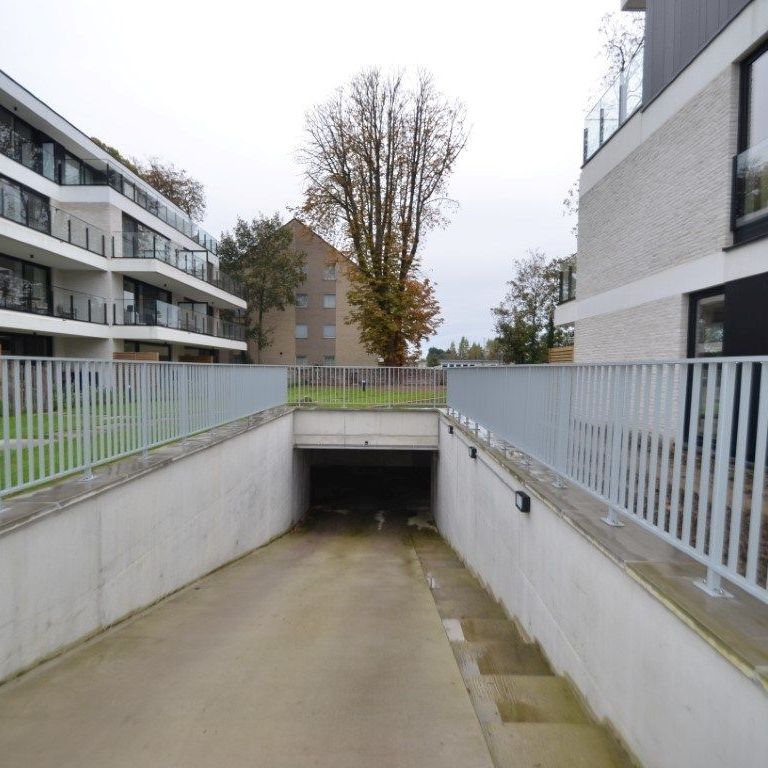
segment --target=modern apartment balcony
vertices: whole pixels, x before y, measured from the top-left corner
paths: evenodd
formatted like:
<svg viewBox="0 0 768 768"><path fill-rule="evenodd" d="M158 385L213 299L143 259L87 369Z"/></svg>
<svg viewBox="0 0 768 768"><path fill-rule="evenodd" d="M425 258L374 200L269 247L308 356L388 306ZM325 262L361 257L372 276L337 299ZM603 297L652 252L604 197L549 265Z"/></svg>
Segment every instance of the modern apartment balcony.
<svg viewBox="0 0 768 768"><path fill-rule="evenodd" d="M613 82L586 116L583 139L583 158L584 164L606 143L637 110L643 103L643 70L644 46L642 42L625 68Z"/></svg>
<svg viewBox="0 0 768 768"><path fill-rule="evenodd" d="M51 267L107 269L106 254L107 235L103 230L69 212L52 205L44 198L10 180L0 176L0 250L9 255L27 258L32 247L37 262Z"/></svg>
<svg viewBox="0 0 768 768"><path fill-rule="evenodd" d="M736 243L745 242L768 234L768 141L765 141L735 156L734 162L733 229Z"/></svg>
<svg viewBox="0 0 768 768"><path fill-rule="evenodd" d="M0 270L0 329L56 335L93 336L103 338L107 337L108 301L103 297L55 285L51 286L23 279Z"/></svg>
<svg viewBox="0 0 768 768"><path fill-rule="evenodd" d="M216 317L188 310L183 307L158 300L148 299L137 302L134 298L115 301L113 308L113 337L119 338L182 344L246 351L247 347L245 329L241 324L225 321Z"/></svg>
<svg viewBox="0 0 768 768"><path fill-rule="evenodd" d="M243 290L240 284L209 261L205 250L197 251L188 249L159 235L142 232L115 232L112 238L113 269L122 273L133 275L154 284L160 275L170 289L195 299L209 302L221 307L243 309L247 306L243 297Z"/></svg>

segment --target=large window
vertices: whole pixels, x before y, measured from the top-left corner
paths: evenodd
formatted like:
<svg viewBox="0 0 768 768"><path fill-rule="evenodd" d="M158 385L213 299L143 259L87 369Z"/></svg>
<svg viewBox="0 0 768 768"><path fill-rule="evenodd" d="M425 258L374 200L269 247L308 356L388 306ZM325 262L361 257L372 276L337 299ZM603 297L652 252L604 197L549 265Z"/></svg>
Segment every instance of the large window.
<svg viewBox="0 0 768 768"><path fill-rule="evenodd" d="M768 46L746 60L742 65L741 108L739 134L739 154L736 159L736 177L734 207L734 226L737 242L768 235Z"/></svg>
<svg viewBox="0 0 768 768"><path fill-rule="evenodd" d="M0 107L0 152L30 169L62 185L101 184L106 183L106 177L104 173L95 169L86 163L66 152L63 147L42 132L34 128L3 107Z"/></svg>
<svg viewBox="0 0 768 768"><path fill-rule="evenodd" d="M295 306L298 308L307 308L309 304L309 298L308 294L304 293L297 293L295 299Z"/></svg>
<svg viewBox="0 0 768 768"><path fill-rule="evenodd" d="M308 326L305 324L297 324L295 327L295 339L308 339Z"/></svg>
<svg viewBox="0 0 768 768"><path fill-rule="evenodd" d="M51 291L50 270L46 267L34 264L0 254L0 308L18 311L31 312L37 314L50 314L51 298Z"/></svg>
<svg viewBox="0 0 768 768"><path fill-rule="evenodd" d="M50 233L51 226L50 215L50 205L48 199L8 178L0 176L0 215L5 218L43 232Z"/></svg>
<svg viewBox="0 0 768 768"><path fill-rule="evenodd" d="M336 339L336 325L324 325L322 333L324 339Z"/></svg>
<svg viewBox="0 0 768 768"><path fill-rule="evenodd" d="M336 294L323 294L323 307L325 308L332 309L336 308Z"/></svg>

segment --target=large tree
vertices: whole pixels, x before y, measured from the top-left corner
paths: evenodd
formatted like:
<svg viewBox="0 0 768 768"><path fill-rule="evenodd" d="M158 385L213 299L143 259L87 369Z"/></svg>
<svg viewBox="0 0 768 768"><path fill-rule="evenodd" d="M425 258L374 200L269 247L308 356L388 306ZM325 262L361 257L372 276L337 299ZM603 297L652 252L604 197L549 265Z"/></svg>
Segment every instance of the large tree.
<svg viewBox="0 0 768 768"><path fill-rule="evenodd" d="M448 100L437 90L430 75L421 71L411 87L401 74L386 75L377 69L362 71L328 101L309 112L306 118L307 139L299 155L306 182L301 214L318 230L334 242L357 268L350 270L350 322L359 325L364 346L388 365L403 365L418 351L419 343L433 334L441 322L433 284L421 273L421 252L424 236L430 229L447 224L447 181L466 142L463 105Z"/></svg>
<svg viewBox="0 0 768 768"><path fill-rule="evenodd" d="M283 310L289 305L294 303L296 290L304 279L305 254L293 247L293 239L290 231L282 225L279 215L269 217L261 215L249 222L239 217L232 233L226 232L221 236L218 252L221 268L242 282L248 307L247 320L247 336L255 342L257 350L256 363L260 362L261 351L271 343L274 328L267 324L267 315L270 310Z"/></svg>
<svg viewBox="0 0 768 768"><path fill-rule="evenodd" d="M547 349L567 343L570 337L569 332L554 326L554 313L558 298L559 284L559 274L563 260L549 258L539 250L530 250L524 258L516 262L514 277L507 283L508 291L501 304L491 311L495 314L498 347L505 362L521 363L542 363L547 361Z"/></svg>

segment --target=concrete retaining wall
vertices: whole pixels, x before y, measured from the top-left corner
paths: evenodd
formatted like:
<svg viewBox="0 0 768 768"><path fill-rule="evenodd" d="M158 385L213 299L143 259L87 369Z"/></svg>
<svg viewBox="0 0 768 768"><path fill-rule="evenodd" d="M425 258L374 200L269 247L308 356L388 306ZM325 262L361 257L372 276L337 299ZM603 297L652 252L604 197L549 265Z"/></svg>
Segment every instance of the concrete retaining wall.
<svg viewBox="0 0 768 768"><path fill-rule="evenodd" d="M305 513L308 502L308 471L300 452L293 450L293 412L289 412L249 430L146 472L0 535L0 681L110 625L288 530Z"/></svg>
<svg viewBox="0 0 768 768"><path fill-rule="evenodd" d="M476 461L468 457L469 437L457 429L449 436L447 419L441 419L435 510L440 532L546 653L557 672L571 678L599 719L607 718L646 768L765 767L768 754L768 695L681 620L592 541L533 494L530 515L522 514L515 509L514 493L522 484L480 446Z"/></svg>

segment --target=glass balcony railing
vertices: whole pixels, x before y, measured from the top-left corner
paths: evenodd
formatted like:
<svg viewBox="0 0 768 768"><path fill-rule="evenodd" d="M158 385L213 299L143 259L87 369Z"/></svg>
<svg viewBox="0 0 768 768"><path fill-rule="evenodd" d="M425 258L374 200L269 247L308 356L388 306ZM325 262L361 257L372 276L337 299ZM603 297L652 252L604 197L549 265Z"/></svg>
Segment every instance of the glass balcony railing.
<svg viewBox="0 0 768 768"><path fill-rule="evenodd" d="M108 167L107 172L107 182L111 187L125 196L175 229L193 240L212 253L217 253L218 243L216 239L200 227L188 217L179 213L166 205L145 188L126 177L114 168Z"/></svg>
<svg viewBox="0 0 768 768"><path fill-rule="evenodd" d="M643 92L643 70L644 46L642 42L624 70L615 80L587 115L585 120L584 135L583 158L585 162L611 137L642 104Z"/></svg>
<svg viewBox="0 0 768 768"><path fill-rule="evenodd" d="M59 240L72 244L99 255L105 255L106 234L99 228L73 215L50 204L47 198L41 196L9 179L0 176L0 216L51 236Z"/></svg>
<svg viewBox="0 0 768 768"><path fill-rule="evenodd" d="M149 232L124 232L115 233L113 240L113 258L139 258L158 259L182 271L231 294L242 298L244 294L242 285L208 261L207 252L186 249L159 235Z"/></svg>
<svg viewBox="0 0 768 768"><path fill-rule="evenodd" d="M0 153L58 184L66 186L97 185L103 186L107 184L197 243L210 252L216 253L218 246L216 239L200 227L188 217L160 200L159 194L150 187L131 180L120 171L108 164L105 169L99 169L68 152L65 148L0 105Z"/></svg>
<svg viewBox="0 0 768 768"><path fill-rule="evenodd" d="M107 324L107 301L101 297L57 286L49 286L43 282L33 282L2 270L0 274L0 309L8 310L101 324Z"/></svg>
<svg viewBox="0 0 768 768"><path fill-rule="evenodd" d="M561 270L559 274L559 287L558 304L563 304L576 298L576 273L575 266L569 265Z"/></svg>
<svg viewBox="0 0 768 768"><path fill-rule="evenodd" d="M185 308L155 299L139 299L130 298L115 301L113 323L120 325L157 326L233 340L242 342L246 339L244 327L236 323L224 321L219 318L185 309Z"/></svg>
<svg viewBox="0 0 768 768"><path fill-rule="evenodd" d="M768 230L768 139L736 156L734 172L735 176L734 193L734 228L737 232L759 228Z"/></svg>

